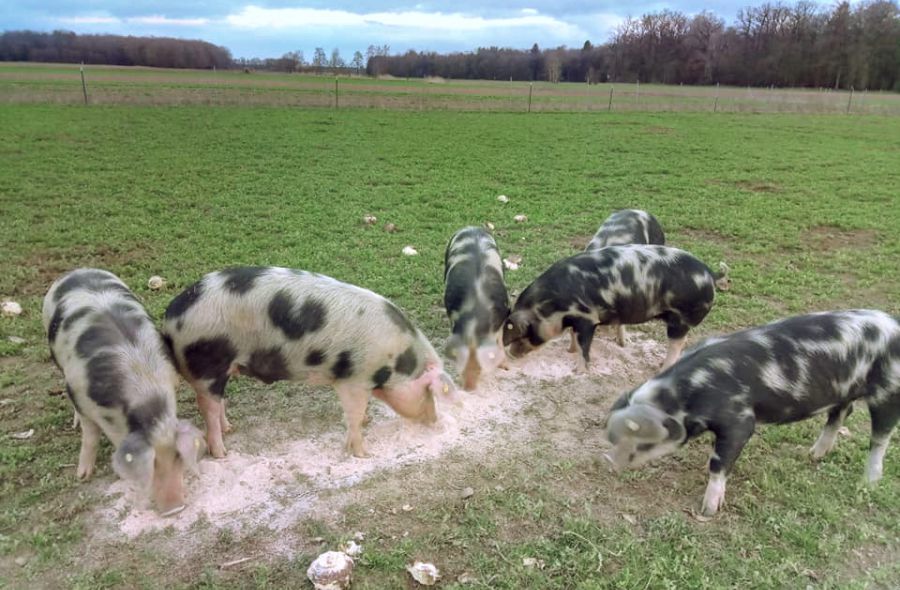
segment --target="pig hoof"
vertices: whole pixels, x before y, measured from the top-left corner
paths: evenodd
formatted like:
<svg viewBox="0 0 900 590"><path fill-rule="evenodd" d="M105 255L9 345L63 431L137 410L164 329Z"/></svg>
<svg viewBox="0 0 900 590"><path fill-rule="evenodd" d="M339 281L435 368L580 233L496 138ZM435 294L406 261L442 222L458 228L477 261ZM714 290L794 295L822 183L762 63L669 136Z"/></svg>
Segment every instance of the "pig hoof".
<svg viewBox="0 0 900 590"><path fill-rule="evenodd" d="M173 516L181 512L185 509L185 505L183 505L176 507L160 514L161 517L166 517Z"/></svg>
<svg viewBox="0 0 900 590"><path fill-rule="evenodd" d="M77 478L80 480L86 481L90 479L93 473L94 468L93 464L89 466L79 466L76 473Z"/></svg>
<svg viewBox="0 0 900 590"><path fill-rule="evenodd" d="M226 453L225 447L221 444L216 444L210 443L208 444L210 455L214 458L220 459L225 457Z"/></svg>

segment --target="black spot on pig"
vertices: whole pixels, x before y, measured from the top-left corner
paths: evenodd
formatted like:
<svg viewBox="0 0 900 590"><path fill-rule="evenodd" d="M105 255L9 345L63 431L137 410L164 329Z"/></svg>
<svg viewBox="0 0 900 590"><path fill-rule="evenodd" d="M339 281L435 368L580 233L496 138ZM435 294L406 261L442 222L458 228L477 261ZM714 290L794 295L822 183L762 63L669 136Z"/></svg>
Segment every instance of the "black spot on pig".
<svg viewBox="0 0 900 590"><path fill-rule="evenodd" d="M634 267L630 265L623 265L620 270L620 280L624 285L629 286L635 285L635 280Z"/></svg>
<svg viewBox="0 0 900 590"><path fill-rule="evenodd" d="M163 343L163 351L164 353L171 363L177 367L178 365L174 350L174 346L172 338L167 334L161 334L161 338Z"/></svg>
<svg viewBox="0 0 900 590"><path fill-rule="evenodd" d="M78 271L72 273L61 282L57 288L54 295L54 302L58 302L67 294L77 289L83 289L93 291L100 291L104 289L108 283L112 282L118 286L118 283L111 274L104 271L93 269L87 269Z"/></svg>
<svg viewBox="0 0 900 590"><path fill-rule="evenodd" d="M123 382L122 371L117 360L117 355L110 353L102 353L95 355L88 360L86 367L88 382L88 396L97 404L104 407L114 407L120 405L123 399Z"/></svg>
<svg viewBox="0 0 900 590"><path fill-rule="evenodd" d="M353 364L350 351L343 351L339 353L337 360L332 367L331 370L336 379L345 379L350 377L353 373Z"/></svg>
<svg viewBox="0 0 900 590"><path fill-rule="evenodd" d="M92 312L94 308L88 306L84 306L75 310L75 311L66 316L62 323L61 329L64 331L68 331L76 322Z"/></svg>
<svg viewBox="0 0 900 590"><path fill-rule="evenodd" d="M94 355L97 350L106 347L113 347L121 342L119 335L108 323L101 323L92 326L83 331L78 338L75 349L76 353L83 359L87 359Z"/></svg>
<svg viewBox="0 0 900 590"><path fill-rule="evenodd" d="M64 321L65 309L63 304L58 304L52 316L48 326L48 340L51 347L55 341L56 337L63 322Z"/></svg>
<svg viewBox="0 0 900 590"><path fill-rule="evenodd" d="M203 281L199 281L186 289L176 296L166 309L164 316L166 320L176 319L180 317L199 300L203 293Z"/></svg>
<svg viewBox="0 0 900 590"><path fill-rule="evenodd" d="M863 329L863 335L866 341L872 343L876 342L880 339L881 335L881 331L878 327L871 324L867 324Z"/></svg>
<svg viewBox="0 0 900 590"><path fill-rule="evenodd" d="M413 374L416 368L418 361L415 351L411 345L397 358L395 365L395 370L399 373L409 376Z"/></svg>
<svg viewBox="0 0 900 590"><path fill-rule="evenodd" d="M256 350L251 355L247 366L241 368L241 372L258 379L267 384L272 383L276 381L289 379L291 375L284 356L278 346L273 348Z"/></svg>
<svg viewBox="0 0 900 590"><path fill-rule="evenodd" d="M675 414L680 409L680 405L673 391L666 388L661 388L656 392L655 403L664 413L671 415Z"/></svg>
<svg viewBox="0 0 900 590"><path fill-rule="evenodd" d="M392 322L400 329L413 335L416 331L414 326L402 311L389 301L385 301L384 306L384 311Z"/></svg>
<svg viewBox="0 0 900 590"><path fill-rule="evenodd" d="M155 425L164 419L168 412L164 395L161 391L158 395L151 397L137 406L128 408L126 415L128 427L130 432L141 432L148 435Z"/></svg>
<svg viewBox="0 0 900 590"><path fill-rule="evenodd" d="M325 358L325 352L321 350L317 349L313 349L306 355L305 363L310 366L316 366L320 365L324 362Z"/></svg>
<svg viewBox="0 0 900 590"><path fill-rule="evenodd" d="M223 270L220 274L225 277L224 288L233 293L239 295L244 294L253 288L257 278L269 270L267 267L234 267Z"/></svg>
<svg viewBox="0 0 900 590"><path fill-rule="evenodd" d="M228 338L223 337L208 339L200 339L186 346L183 353L188 370L193 377L200 379L219 379L224 376L227 382L227 373L236 355L236 350Z"/></svg>
<svg viewBox="0 0 900 590"><path fill-rule="evenodd" d="M313 298L307 298L298 310L294 311L294 298L286 291L282 290L277 293L270 302L268 311L271 322L282 331L287 338L294 340L300 339L306 334L318 331L325 325L327 314L324 304Z"/></svg>
<svg viewBox="0 0 900 590"><path fill-rule="evenodd" d="M376 389L383 388L392 375L392 370L387 366L383 366L375 372L372 378L373 384L373 388Z"/></svg>

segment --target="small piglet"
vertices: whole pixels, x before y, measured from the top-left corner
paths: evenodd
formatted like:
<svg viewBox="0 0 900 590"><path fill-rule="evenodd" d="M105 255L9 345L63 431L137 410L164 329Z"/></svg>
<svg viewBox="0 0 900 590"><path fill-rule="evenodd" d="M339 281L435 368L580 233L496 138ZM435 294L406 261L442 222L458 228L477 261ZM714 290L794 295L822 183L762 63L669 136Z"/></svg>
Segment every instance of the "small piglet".
<svg viewBox="0 0 900 590"><path fill-rule="evenodd" d="M222 434L231 428L225 416L224 393L229 378L242 373L268 383L280 380L304 381L314 385L333 384L341 402L348 425L347 449L356 457L367 457L361 430L370 393L383 400L401 416L432 424L436 419L434 395L440 393L453 397L453 381L443 371L441 360L427 339L393 303L371 291L318 274L277 267L235 267L207 275L176 297L165 312L163 331L170 344L180 372L192 384L207 425L207 440L212 456L224 457L225 451Z"/></svg>
<svg viewBox="0 0 900 590"><path fill-rule="evenodd" d="M77 472L79 478L89 478L93 473L101 430L116 448L111 464L118 475L150 493L159 511L165 515L174 514L184 507L183 479L185 467L196 471L198 458L206 451L201 432L187 421L176 419L176 389L178 376L160 336L148 314L125 284L110 272L94 269L78 269L63 276L53 283L43 302L43 322L48 338L52 358L64 374L67 391L82 429L82 440Z"/></svg>
<svg viewBox="0 0 900 590"><path fill-rule="evenodd" d="M715 276L705 264L685 251L664 246L625 245L607 247L573 256L556 262L525 289L518 298L504 330L504 344L510 346L510 356L519 357L560 335L566 327L573 330L581 354L576 370L586 371L593 336L597 325L620 324L637 324L658 318L666 323L669 342L668 352L663 366L668 367L677 360L684 346L687 332L701 322L712 308L715 294Z"/></svg>
<svg viewBox="0 0 900 590"><path fill-rule="evenodd" d="M722 337L708 339L690 350L673 367L624 395L613 406L606 425L606 435L613 448L606 456L616 469L635 467L673 452L687 441L710 430L714 435L714 449L709 464L710 477L702 505L702 514L713 516L723 503L727 476L758 423L789 423L827 412L826 426L810 451L816 460L830 452L842 423L852 410L854 399L867 402L872 424L867 476L870 483L881 479L883 460L891 433L900 418L900 321L884 313L868 309L800 315Z"/></svg>
<svg viewBox="0 0 900 590"><path fill-rule="evenodd" d="M587 253L607 246L632 244L655 245L665 245L665 236L660 223L654 215L642 210L624 209L612 213L601 225L585 249ZM626 337L624 325L620 323L616 325L616 343L623 348L626 344ZM577 348L577 341L573 330L569 352L575 352Z"/></svg>
<svg viewBox="0 0 900 590"><path fill-rule="evenodd" d="M503 325L509 313L509 300L503 277L501 258L495 241L487 231L477 227L467 227L458 231L449 242L445 254L445 291L444 302L451 325L452 333L446 344L446 355L457 362L458 371L462 376L465 390L476 389L480 374L492 372L505 361L505 356L502 341Z"/></svg>
<svg viewBox="0 0 900 590"><path fill-rule="evenodd" d="M624 209L612 213L602 224L585 249L585 251L592 251L606 246L634 244L653 245L665 245L665 236L660 223L653 215L643 210Z"/></svg>

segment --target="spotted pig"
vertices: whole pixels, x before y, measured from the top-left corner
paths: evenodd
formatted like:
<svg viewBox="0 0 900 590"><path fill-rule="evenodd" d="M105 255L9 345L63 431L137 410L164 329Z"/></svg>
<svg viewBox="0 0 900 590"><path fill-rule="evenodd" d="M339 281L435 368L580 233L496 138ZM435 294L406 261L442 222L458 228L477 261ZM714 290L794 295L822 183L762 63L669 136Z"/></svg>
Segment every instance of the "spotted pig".
<svg viewBox="0 0 900 590"><path fill-rule="evenodd" d="M607 247L566 258L555 263L527 287L518 298L504 330L504 343L513 357L520 357L561 334L564 329L571 328L574 332L580 354L576 369L583 372L588 367L591 342L597 325L639 324L656 318L666 323L669 342L668 352L663 366L668 367L676 361L683 349L688 331L704 319L712 307L715 294L715 276L705 264L685 251L665 246L624 245Z"/></svg>
<svg viewBox="0 0 900 590"><path fill-rule="evenodd" d="M159 333L145 310L125 284L113 274L103 270L85 268L70 272L54 282L43 301L43 321L53 360L64 374L67 392L81 426L82 440L77 472L79 478L88 478L93 474L100 435L102 431L116 448L112 462L115 472L150 493L159 511L165 515L177 512L184 507L183 479L185 466L195 471L199 456L206 450L201 433L187 421L177 419L175 389L178 378Z"/></svg>
<svg viewBox="0 0 900 590"><path fill-rule="evenodd" d="M623 209L614 212L603 222L585 249L586 252L613 245L641 244L648 245L665 245L665 236L660 223L653 215L643 210ZM620 323L615 326L617 344L623 348L626 344L626 334L624 325ZM568 352L574 352L578 349L574 330L571 334L571 342Z"/></svg>
<svg viewBox="0 0 900 590"><path fill-rule="evenodd" d="M504 362L505 356L502 341L502 334L504 323L509 313L509 300L504 280L500 253L495 241L487 231L477 227L468 227L458 231L449 242L445 254L445 291L444 302L451 325L451 334L446 346L446 355L457 362L458 371L462 376L465 390L476 389L481 373L491 373Z"/></svg>
<svg viewBox="0 0 900 590"><path fill-rule="evenodd" d="M607 457L616 468L636 467L652 459L669 454L688 441L710 430L715 438L709 466L710 477L701 508L703 515L715 515L724 500L726 478L758 423L790 423L826 412L826 425L810 451L815 459L823 458L833 447L839 428L857 400L865 400L871 417L871 441L866 477L870 483L881 479L887 443L900 417L900 325L898 319L876 310L852 310L801 315L706 341L688 351L676 365L621 397L612 407L605 434L613 446Z"/></svg>
<svg viewBox="0 0 900 590"><path fill-rule="evenodd" d="M332 384L341 400L348 426L347 449L357 457L367 456L361 432L370 392L403 416L429 424L436 420L434 393L453 394L452 380L443 371L441 360L427 339L393 303L371 291L318 274L278 267L235 267L206 275L175 298L165 312L163 331L170 344L180 372L192 385L207 426L207 440L212 456L223 457L225 450L222 434L231 430L225 415L224 397L227 381L240 373L268 383L281 380L304 381L311 384Z"/></svg>

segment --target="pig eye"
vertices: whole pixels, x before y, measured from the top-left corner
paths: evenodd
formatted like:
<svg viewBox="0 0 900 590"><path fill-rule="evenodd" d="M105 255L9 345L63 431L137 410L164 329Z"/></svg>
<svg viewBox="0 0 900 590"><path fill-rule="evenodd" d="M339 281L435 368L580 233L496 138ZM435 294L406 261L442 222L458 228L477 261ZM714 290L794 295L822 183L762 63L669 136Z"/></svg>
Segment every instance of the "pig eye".
<svg viewBox="0 0 900 590"><path fill-rule="evenodd" d="M511 323L509 323L506 325L506 329L509 330L513 330L514 328L513 324Z"/></svg>

